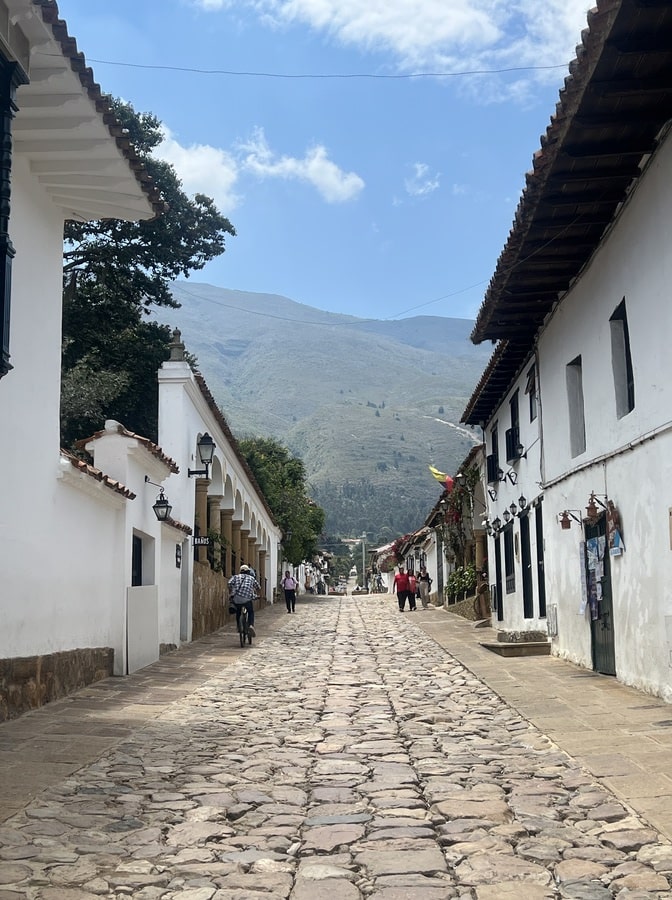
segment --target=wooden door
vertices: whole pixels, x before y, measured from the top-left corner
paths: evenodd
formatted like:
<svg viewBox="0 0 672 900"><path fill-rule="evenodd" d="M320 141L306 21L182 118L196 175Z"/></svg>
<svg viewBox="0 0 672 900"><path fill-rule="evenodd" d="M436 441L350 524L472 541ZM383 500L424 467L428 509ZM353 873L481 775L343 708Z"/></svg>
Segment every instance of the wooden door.
<svg viewBox="0 0 672 900"><path fill-rule="evenodd" d="M585 524L586 568L588 593L591 621L591 634L593 669L601 674L616 675L615 658L615 646L609 551L606 535L606 518L603 514L595 525Z"/></svg>
<svg viewBox="0 0 672 900"><path fill-rule="evenodd" d="M524 618L528 619L533 618L534 614L533 589L532 562L530 540L530 525L527 510L520 517L519 521L520 525L521 558L522 578L523 602L523 610Z"/></svg>

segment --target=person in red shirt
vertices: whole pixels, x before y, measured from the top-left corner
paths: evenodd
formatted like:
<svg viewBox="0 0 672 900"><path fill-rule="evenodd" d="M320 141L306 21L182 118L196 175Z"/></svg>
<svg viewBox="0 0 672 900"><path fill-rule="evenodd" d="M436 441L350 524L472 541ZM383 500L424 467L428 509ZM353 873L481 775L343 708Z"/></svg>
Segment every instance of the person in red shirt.
<svg viewBox="0 0 672 900"><path fill-rule="evenodd" d="M398 602L399 610L403 613L406 601L408 599L410 611L415 611L416 607L415 597L415 593L411 591L410 586L409 576L405 571L403 565L399 565L399 570L394 579L392 593L396 593Z"/></svg>
<svg viewBox="0 0 672 900"><path fill-rule="evenodd" d="M417 580L415 575L412 571L408 573L409 583L409 591L411 592L413 599L413 603L415 607L417 596Z"/></svg>

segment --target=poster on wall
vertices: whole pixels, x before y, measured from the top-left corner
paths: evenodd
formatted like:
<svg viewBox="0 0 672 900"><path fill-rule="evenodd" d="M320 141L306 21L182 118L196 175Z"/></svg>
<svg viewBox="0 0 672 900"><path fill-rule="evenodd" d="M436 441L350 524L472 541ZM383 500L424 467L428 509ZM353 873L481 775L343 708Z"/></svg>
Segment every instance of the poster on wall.
<svg viewBox="0 0 672 900"><path fill-rule="evenodd" d="M621 555L625 549L622 537L622 527L619 513L612 500L608 500L606 517L607 521L607 534L609 550L609 554L613 557Z"/></svg>
<svg viewBox="0 0 672 900"><path fill-rule="evenodd" d="M586 568L586 545L584 540L579 543L580 568L581 582L581 600L579 608L579 614L584 616L587 605L588 599L587 585Z"/></svg>
<svg viewBox="0 0 672 900"><path fill-rule="evenodd" d="M596 621L599 616L599 601L601 597L601 578L603 570L602 560L604 555L606 541L604 536L589 538L586 542L587 582L588 603L590 610L591 620Z"/></svg>

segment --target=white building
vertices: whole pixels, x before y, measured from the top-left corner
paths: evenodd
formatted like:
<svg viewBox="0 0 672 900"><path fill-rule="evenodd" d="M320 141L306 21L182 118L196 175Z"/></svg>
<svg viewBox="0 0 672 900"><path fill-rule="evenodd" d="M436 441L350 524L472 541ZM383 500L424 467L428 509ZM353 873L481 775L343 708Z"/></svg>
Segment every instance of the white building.
<svg viewBox="0 0 672 900"><path fill-rule="evenodd" d="M113 421L84 443L95 460L92 466L59 449L63 233L65 220L150 219L164 210L161 200L51 0L0 0L0 61L5 74L0 89L3 104L0 179L0 413L4 427L0 458L3 481L0 505L0 721L110 674L124 675L158 658L160 652L221 624L226 568L244 560L254 565L262 581L265 600L272 601L280 533L202 377L192 374L179 355L161 369L160 429L172 455ZM189 475L189 468L203 472L196 445L207 431L216 441L215 457L207 475ZM172 504L171 516L159 523L152 507L163 485ZM191 548L194 525L202 534L215 531L211 547Z"/></svg>
<svg viewBox="0 0 672 900"><path fill-rule="evenodd" d="M235 438L201 375L193 373L185 359L179 331L175 330L170 359L163 364L159 372L159 439L162 447L178 463L179 471L170 473L164 484L166 493L179 511L187 510L197 536L211 535L212 550L203 545L197 550L193 582L196 597L185 597L184 640L212 631L222 624L222 578L227 579L244 563L254 568L261 586L263 600L271 604L278 584L282 534L246 461L239 451ZM212 464L203 468L197 444L207 434L214 442Z"/></svg>
<svg viewBox="0 0 672 900"><path fill-rule="evenodd" d="M163 208L143 167L113 119L109 107L58 16L55 4L18 0L5 1L0 19L0 58L5 76L2 80L2 191L12 195L0 215L0 413L4 425L0 453L3 484L0 511L0 568L2 572L0 654L4 685L18 697L18 705L34 705L57 693L63 684L78 684L110 668L110 648L119 646L123 626L121 612L109 602L118 585L114 563L100 556L116 533L113 521L131 501L131 491L87 470L76 471L59 453L59 428L63 230L65 219L150 219ZM100 508L106 510L105 525L92 527ZM0 719L6 707L7 692L0 694ZM33 661L18 666L17 657Z"/></svg>
<svg viewBox="0 0 672 900"><path fill-rule="evenodd" d="M462 419L483 427L489 462L491 577L498 623L504 631L548 629L553 653L672 701L672 499L668 486L672 472L672 395L667 358L672 329L670 236L672 232L672 88L672 6L622 2L601 2L594 13L527 182L512 229L480 311L472 339L500 341Z"/></svg>

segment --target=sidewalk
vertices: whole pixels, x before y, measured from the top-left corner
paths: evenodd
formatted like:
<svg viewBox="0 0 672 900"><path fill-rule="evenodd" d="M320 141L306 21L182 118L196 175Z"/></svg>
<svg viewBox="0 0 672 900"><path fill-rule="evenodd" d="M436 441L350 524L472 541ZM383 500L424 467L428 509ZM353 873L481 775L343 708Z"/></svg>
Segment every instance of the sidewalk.
<svg viewBox="0 0 672 900"><path fill-rule="evenodd" d="M608 676L602 676L551 656L505 658L481 647L479 641L492 640L492 629L475 628L474 623L441 609L418 613L416 620L423 630L523 716L589 771L600 782L668 838L672 839L672 706L659 699L625 686Z"/></svg>

